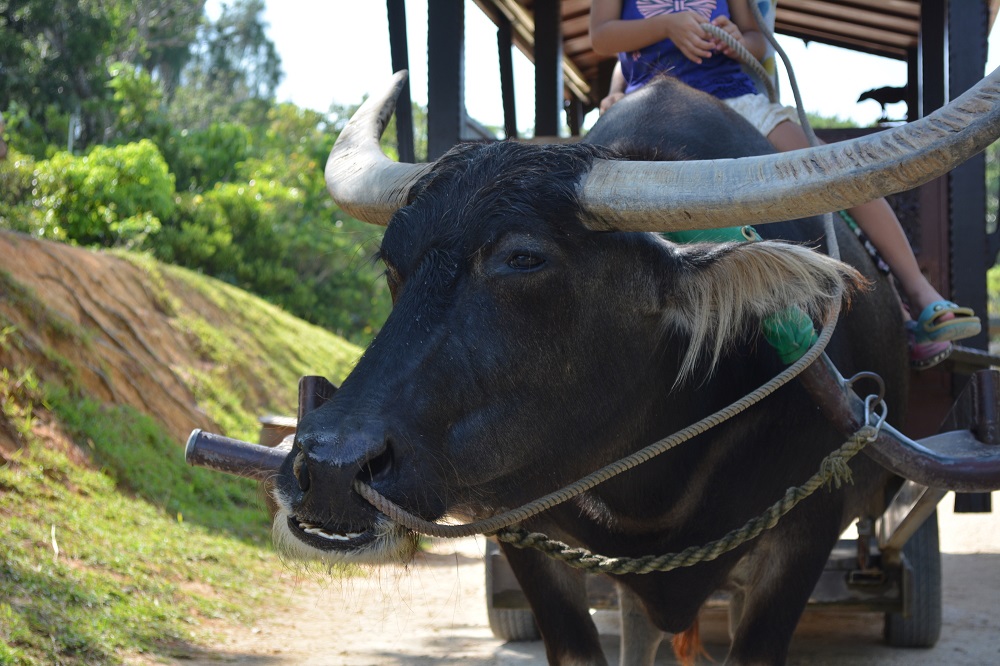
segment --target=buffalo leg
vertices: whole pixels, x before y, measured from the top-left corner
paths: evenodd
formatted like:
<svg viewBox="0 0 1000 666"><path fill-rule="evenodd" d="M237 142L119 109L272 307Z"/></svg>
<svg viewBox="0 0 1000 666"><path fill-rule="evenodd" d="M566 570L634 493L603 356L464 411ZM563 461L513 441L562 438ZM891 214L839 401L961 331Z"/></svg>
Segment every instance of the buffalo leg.
<svg viewBox="0 0 1000 666"><path fill-rule="evenodd" d="M658 648L665 634L652 623L640 599L625 586L618 586L621 621L620 648L620 666L651 666L654 662Z"/></svg>
<svg viewBox="0 0 1000 666"><path fill-rule="evenodd" d="M590 615L586 589L585 574L556 561L535 550L521 549L502 543L502 548L515 575L530 604L545 645L548 662L553 665L580 665L607 666L596 628Z"/></svg>
<svg viewBox="0 0 1000 666"><path fill-rule="evenodd" d="M831 530L822 530L816 521L809 528L804 525L787 525L790 529L763 537L755 550L742 603L741 616L733 630L733 639L727 664L742 665L779 665L785 663L791 637L806 606L810 595L825 566L838 535L835 525ZM791 515L784 519L791 523Z"/></svg>

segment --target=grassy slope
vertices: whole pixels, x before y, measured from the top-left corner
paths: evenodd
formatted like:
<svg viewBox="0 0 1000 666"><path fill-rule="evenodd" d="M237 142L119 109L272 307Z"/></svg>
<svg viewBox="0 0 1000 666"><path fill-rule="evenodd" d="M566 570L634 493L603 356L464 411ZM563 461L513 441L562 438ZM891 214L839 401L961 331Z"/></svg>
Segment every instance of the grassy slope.
<svg viewBox="0 0 1000 666"><path fill-rule="evenodd" d="M282 565L270 548L267 516L255 484L184 465L181 442L154 419L131 406L98 401L79 385L76 371L52 348L39 348L38 338L29 336L23 318L4 316L0 307L0 437L15 443L0 452L0 664L116 664L140 654L182 656L197 650L214 622L250 622L256 603L280 600L282 591L274 588L273 572ZM175 325L199 342L198 357L181 370L201 408L229 435L255 440L260 411L294 412L296 380L303 374L325 374L338 383L361 350L232 287L180 269L158 265L142 257L127 258L148 276L148 288L164 301ZM66 323L32 289L0 274L0 304L9 312L30 312L31 329L50 330L100 354L85 327Z"/></svg>

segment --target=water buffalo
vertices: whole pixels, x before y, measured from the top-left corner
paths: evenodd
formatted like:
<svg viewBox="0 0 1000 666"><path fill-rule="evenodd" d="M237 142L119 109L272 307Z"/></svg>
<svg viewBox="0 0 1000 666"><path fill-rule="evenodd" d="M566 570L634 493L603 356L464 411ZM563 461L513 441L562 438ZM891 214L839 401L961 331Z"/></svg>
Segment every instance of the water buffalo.
<svg viewBox="0 0 1000 666"><path fill-rule="evenodd" d="M578 145L539 145L499 142L459 145L432 165L391 164L376 147L393 106L393 94L371 99L340 137L327 168L331 189L343 208L362 219L388 224L380 252L395 307L381 331L333 398L305 416L276 483L275 539L285 551L303 558L372 562L408 559L417 547L413 533L379 513L352 488L358 479L420 518L485 517L540 497L689 424L758 387L785 367L759 333L761 318L794 306L815 316L848 286L855 291L827 351L844 374L872 370L886 379L890 414L900 415L909 376L900 302L849 231L836 227L843 264L826 257L822 226L816 218L760 226L765 241L676 245L647 230L770 222L854 204L937 175L962 158L921 134L885 144L889 159L831 145L812 153L772 155L768 142L718 101L666 78L617 104ZM815 472L822 458L844 441L794 382L752 409L701 436L526 522L525 527L616 557L666 553L706 543L753 517ZM624 659L649 662L662 632L684 632L712 591L728 587L741 604L728 664L781 664L800 614L839 534L856 516L878 516L896 479L865 456L852 460L853 484L809 497L764 535L714 560L671 572L617 576L634 641ZM503 547L531 605L551 664L605 664L584 596L583 576L535 551ZM657 160L700 160L667 165Z"/></svg>

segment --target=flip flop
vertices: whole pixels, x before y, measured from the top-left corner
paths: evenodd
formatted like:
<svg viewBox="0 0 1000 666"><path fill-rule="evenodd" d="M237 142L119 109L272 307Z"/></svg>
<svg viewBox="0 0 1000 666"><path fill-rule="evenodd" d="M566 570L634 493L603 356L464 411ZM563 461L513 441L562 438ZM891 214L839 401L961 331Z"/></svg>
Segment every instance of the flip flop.
<svg viewBox="0 0 1000 666"><path fill-rule="evenodd" d="M981 324L979 318L975 316L973 309L961 307L951 301L940 300L927 305L913 324L912 330L916 344L923 344L931 342L942 342L967 338L977 335L981 329ZM950 314L951 318L943 318Z"/></svg>
<svg viewBox="0 0 1000 666"><path fill-rule="evenodd" d="M907 328L909 343L910 365L913 369L921 371L931 368L948 358L954 349L954 344L950 341L916 343L916 322L908 321Z"/></svg>

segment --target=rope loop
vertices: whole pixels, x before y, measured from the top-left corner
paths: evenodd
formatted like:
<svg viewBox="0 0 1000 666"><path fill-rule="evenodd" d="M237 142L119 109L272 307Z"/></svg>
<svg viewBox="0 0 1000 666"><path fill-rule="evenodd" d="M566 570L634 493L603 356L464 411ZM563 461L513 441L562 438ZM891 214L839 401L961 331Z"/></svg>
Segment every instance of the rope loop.
<svg viewBox="0 0 1000 666"><path fill-rule="evenodd" d="M552 539L543 534L529 532L523 528L505 528L494 534L498 540L520 548L534 548L570 566L591 573L620 574L641 574L667 571L713 560L753 539L776 526L779 520L803 500L825 486L828 491L852 481L848 461L861 451L873 436L871 426L864 426L839 448L829 454L821 463L819 471L801 486L789 488L783 496L763 513L717 540L700 547L690 547L680 552L656 556L650 555L632 558L605 556Z"/></svg>

